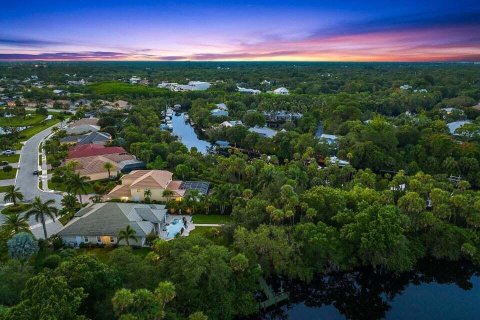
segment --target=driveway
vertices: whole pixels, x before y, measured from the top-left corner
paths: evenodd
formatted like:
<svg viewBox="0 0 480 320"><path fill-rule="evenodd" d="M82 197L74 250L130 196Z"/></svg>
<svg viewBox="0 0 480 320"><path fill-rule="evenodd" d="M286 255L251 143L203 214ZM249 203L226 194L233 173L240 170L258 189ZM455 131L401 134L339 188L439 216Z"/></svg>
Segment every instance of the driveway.
<svg viewBox="0 0 480 320"><path fill-rule="evenodd" d="M55 206L61 209L61 199L63 198L61 194L50 192L44 192L38 188L38 176L32 174L34 170L39 170L38 157L39 153L38 151L40 143L51 133L53 126L35 135L25 142L23 147L20 152L20 157L19 166L15 182L15 186L18 187L24 196L24 202L32 202L37 195L44 201L52 199L55 200ZM32 232L37 238L43 238L43 233L41 225L32 217L29 221ZM59 231L62 226L57 220L55 221L47 220L47 230L49 236ZM2 218L0 214L0 224L2 220ZM0 200L3 201L3 196ZM54 125L59 126L60 124Z"/></svg>

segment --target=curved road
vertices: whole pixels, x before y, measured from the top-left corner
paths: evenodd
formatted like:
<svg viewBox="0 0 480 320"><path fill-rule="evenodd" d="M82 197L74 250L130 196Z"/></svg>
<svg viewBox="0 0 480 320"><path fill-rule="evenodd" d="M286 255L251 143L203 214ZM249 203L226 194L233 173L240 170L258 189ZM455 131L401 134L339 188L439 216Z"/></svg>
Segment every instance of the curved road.
<svg viewBox="0 0 480 320"><path fill-rule="evenodd" d="M19 165L15 182L15 186L18 187L24 196L24 201L29 202L33 201L36 196L38 196L44 201L51 199L55 200L56 207L61 207L60 202L63 195L52 192L44 192L38 188L38 182L39 176L33 175L33 171L39 170L39 165L38 161L39 155L39 144L52 132L52 128L61 124L57 124L37 134L26 141L20 153L20 158ZM31 226L32 233L38 238L43 238L43 232L41 224L37 222L32 217L29 222ZM47 232L49 236L57 232L61 229L62 225L57 221L47 220ZM0 222L2 219L1 214L0 216Z"/></svg>

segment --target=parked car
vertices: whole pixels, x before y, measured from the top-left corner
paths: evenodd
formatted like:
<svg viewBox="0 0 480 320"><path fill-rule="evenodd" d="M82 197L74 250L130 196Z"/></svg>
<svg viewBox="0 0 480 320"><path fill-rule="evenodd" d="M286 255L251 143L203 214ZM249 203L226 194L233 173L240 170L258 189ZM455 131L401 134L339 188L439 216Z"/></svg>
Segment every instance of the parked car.
<svg viewBox="0 0 480 320"><path fill-rule="evenodd" d="M5 166L9 164L9 162L7 161L1 161L0 164L0 166Z"/></svg>
<svg viewBox="0 0 480 320"><path fill-rule="evenodd" d="M3 151L2 150L2 155L11 155L15 154L15 151L8 149Z"/></svg>
<svg viewBox="0 0 480 320"><path fill-rule="evenodd" d="M34 172L33 170L33 175L37 175L37 177L40 173L39 170L35 170Z"/></svg>

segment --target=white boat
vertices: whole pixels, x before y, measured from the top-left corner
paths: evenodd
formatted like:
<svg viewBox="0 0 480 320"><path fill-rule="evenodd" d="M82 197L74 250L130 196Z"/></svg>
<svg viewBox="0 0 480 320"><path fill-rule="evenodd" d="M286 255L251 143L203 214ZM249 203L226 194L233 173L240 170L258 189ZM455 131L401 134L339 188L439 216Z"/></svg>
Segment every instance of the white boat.
<svg viewBox="0 0 480 320"><path fill-rule="evenodd" d="M184 116L184 121L187 122L189 121L189 115L185 113Z"/></svg>

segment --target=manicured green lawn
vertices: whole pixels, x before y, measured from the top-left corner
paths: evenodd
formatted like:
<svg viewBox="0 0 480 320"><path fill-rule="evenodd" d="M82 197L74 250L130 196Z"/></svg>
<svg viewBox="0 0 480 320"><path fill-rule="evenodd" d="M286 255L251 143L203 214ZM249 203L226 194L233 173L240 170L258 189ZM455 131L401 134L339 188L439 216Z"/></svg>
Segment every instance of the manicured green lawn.
<svg viewBox="0 0 480 320"><path fill-rule="evenodd" d="M193 215L193 223L198 224L225 224L231 222L231 216L225 215Z"/></svg>
<svg viewBox="0 0 480 320"><path fill-rule="evenodd" d="M18 163L19 161L20 155L18 154L11 155L9 156L0 154L0 161L7 161L10 163L8 164L14 163Z"/></svg>
<svg viewBox="0 0 480 320"><path fill-rule="evenodd" d="M49 189L58 191L62 191L66 192L66 185L63 183L57 183L50 181L49 179L48 184ZM86 192L81 193L84 194L90 194L95 193L93 189L93 185L90 183L87 184Z"/></svg>
<svg viewBox="0 0 480 320"><path fill-rule="evenodd" d="M10 186L0 186L0 193L6 192L7 191L9 187L12 187Z"/></svg>
<svg viewBox="0 0 480 320"><path fill-rule="evenodd" d="M0 180L10 179L14 179L16 175L17 169L15 168L11 170L13 171L7 172L2 171L4 170L0 170Z"/></svg>
<svg viewBox="0 0 480 320"><path fill-rule="evenodd" d="M37 124L44 120L46 117L42 115L30 115L32 116L20 117L0 118L0 126L10 126L17 127L28 126L32 126Z"/></svg>

